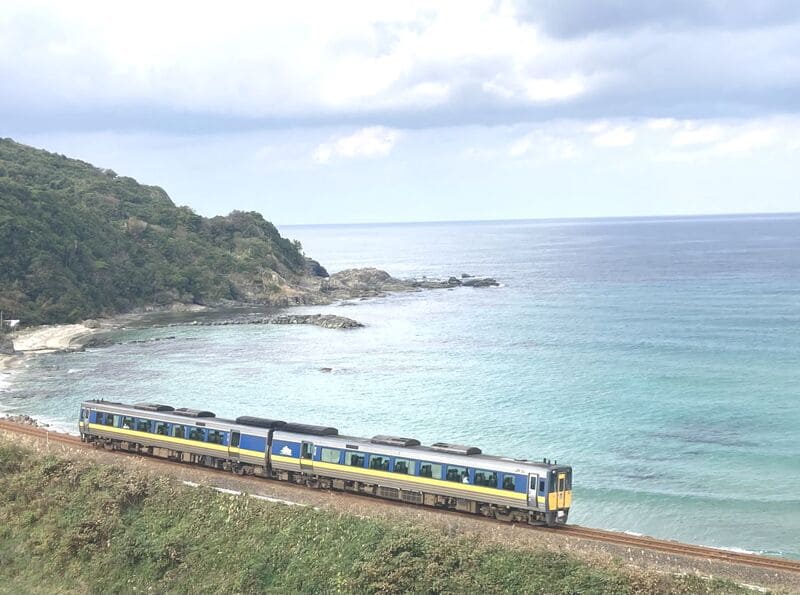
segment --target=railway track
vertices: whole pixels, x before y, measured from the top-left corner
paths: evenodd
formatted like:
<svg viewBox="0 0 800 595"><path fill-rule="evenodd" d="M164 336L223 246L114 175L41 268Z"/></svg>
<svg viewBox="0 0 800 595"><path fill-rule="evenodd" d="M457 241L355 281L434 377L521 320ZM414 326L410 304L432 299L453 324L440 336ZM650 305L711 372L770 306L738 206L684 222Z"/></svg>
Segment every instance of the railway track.
<svg viewBox="0 0 800 595"><path fill-rule="evenodd" d="M800 573L800 561L731 551L664 540L572 525L554 528L517 524L516 527L537 531L554 532L567 536L603 542L629 548L634 548L653 551L686 557L691 557L751 566L775 571ZM75 436L0 420L0 429L68 445L77 448L95 449ZM231 477L230 472L204 467L197 467L202 471ZM280 481L282 486L300 490L316 491L316 489ZM148 461L172 467L177 463L153 457L147 457ZM376 497L367 495L347 493L347 497L358 498L375 501ZM237 476L238 480L253 481L254 485L263 483L265 479ZM400 506L410 506L408 504L377 498L382 503ZM483 517L472 515L466 515L473 519L494 523L500 522ZM143 455L118 450L117 453L138 458ZM453 511L438 511L462 517L466 514ZM186 463L181 467L190 467Z"/></svg>

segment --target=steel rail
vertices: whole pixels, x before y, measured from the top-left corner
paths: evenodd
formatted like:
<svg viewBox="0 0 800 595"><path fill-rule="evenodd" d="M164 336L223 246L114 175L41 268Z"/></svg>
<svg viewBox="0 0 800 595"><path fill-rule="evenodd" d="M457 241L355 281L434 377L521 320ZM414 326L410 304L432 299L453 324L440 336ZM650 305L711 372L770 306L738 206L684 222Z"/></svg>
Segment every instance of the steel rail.
<svg viewBox="0 0 800 595"><path fill-rule="evenodd" d="M565 536L604 542L616 545L671 554L746 565L787 572L800 573L800 561L766 556L759 554L729 551L721 549L622 533L573 525L567 525L554 528L515 523L515 527L561 534ZM0 430L27 435L80 448L97 449L98 447L82 442L78 437L60 432L53 432L46 429L0 420ZM205 466L182 463L122 450L112 452L142 458L144 455L147 460L173 467L177 465L236 478L240 481L251 481L261 485L265 478L246 476L233 476L230 472ZM451 514L492 523L506 523L477 515L428 507L400 502L365 494L335 491L349 497L360 498L403 507L414 506L441 513ZM317 488L281 481L279 485L302 490L319 491Z"/></svg>

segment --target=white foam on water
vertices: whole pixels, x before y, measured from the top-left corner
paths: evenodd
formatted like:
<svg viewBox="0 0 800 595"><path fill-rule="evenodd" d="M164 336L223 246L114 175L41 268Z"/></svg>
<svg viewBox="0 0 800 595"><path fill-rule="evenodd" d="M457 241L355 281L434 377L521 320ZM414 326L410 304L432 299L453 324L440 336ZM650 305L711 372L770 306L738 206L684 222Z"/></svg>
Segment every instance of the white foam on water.
<svg viewBox="0 0 800 595"><path fill-rule="evenodd" d="M715 546L702 545L702 547L706 547L712 549L731 552L736 553L752 555L763 555L766 553L763 551L755 551L737 547Z"/></svg>
<svg viewBox="0 0 800 595"><path fill-rule="evenodd" d="M7 370L0 373L0 393L9 391L11 386L14 374L14 370Z"/></svg>

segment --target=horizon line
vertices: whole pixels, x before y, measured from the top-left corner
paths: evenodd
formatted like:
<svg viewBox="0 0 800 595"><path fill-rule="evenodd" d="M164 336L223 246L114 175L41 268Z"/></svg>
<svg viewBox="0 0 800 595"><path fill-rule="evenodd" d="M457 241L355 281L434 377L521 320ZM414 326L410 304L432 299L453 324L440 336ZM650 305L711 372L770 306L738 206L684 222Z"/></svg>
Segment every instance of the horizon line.
<svg viewBox="0 0 800 595"><path fill-rule="evenodd" d="M622 215L588 216L546 217L514 218L484 219L451 219L429 220L393 221L343 222L335 223L274 223L278 227L310 227L343 226L413 225L440 224L535 222L570 222L593 221L653 220L664 219L696 219L773 217L790 216L800 216L800 211L769 211L764 212L707 213L650 215Z"/></svg>

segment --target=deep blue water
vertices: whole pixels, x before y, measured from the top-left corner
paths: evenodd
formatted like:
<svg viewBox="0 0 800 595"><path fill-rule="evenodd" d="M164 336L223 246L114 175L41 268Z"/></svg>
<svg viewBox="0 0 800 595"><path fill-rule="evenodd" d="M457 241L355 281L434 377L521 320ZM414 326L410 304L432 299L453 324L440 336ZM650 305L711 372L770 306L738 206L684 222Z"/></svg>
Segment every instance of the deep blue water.
<svg viewBox="0 0 800 595"><path fill-rule="evenodd" d="M425 442L440 440L476 444L488 453L539 458L544 456L574 465L575 478L573 522L705 544L800 557L800 215L781 216L284 227L283 234L301 240L306 251L331 270L374 265L399 276L491 275L503 283L499 288L427 291L303 310L340 313L366 323L365 329L344 332L308 327L252 326L126 330L123 339L176 335L174 340L39 357L14 377L0 404L72 426L81 398L145 399L215 409L219 415L252 414L337 425L345 433L413 435Z"/></svg>

